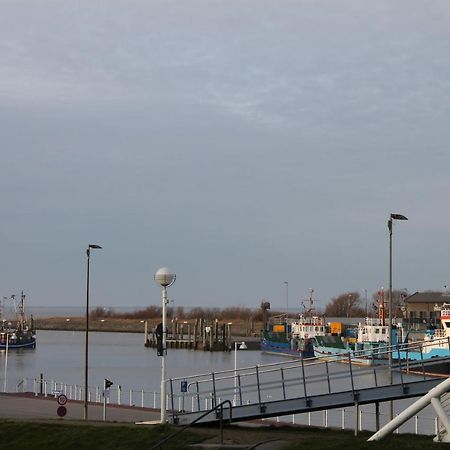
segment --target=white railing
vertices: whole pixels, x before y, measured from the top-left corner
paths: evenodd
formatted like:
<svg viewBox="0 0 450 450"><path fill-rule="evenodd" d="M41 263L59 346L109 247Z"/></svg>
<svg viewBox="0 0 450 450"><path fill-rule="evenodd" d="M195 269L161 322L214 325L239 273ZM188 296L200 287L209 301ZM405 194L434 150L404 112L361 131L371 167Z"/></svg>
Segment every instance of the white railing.
<svg viewBox="0 0 450 450"><path fill-rule="evenodd" d="M16 384L16 392L32 392L35 396L52 397L62 394L66 395L68 400L79 401L84 401L84 386L79 384L70 384L64 383L51 379L29 379L23 378ZM141 389L126 388L119 385L109 388L110 393L106 403L134 407L160 409L160 393L155 391L148 391ZM89 402L103 403L103 387L97 386L89 386L88 397Z"/></svg>
<svg viewBox="0 0 450 450"><path fill-rule="evenodd" d="M288 415L262 420L289 423L296 425L304 425L346 430L354 430L356 425L358 431L375 431L375 420L376 412L369 406L365 408L359 407L357 413L355 408L345 408ZM35 396L54 397L61 393L67 396L68 400L77 401L84 401L84 386L77 384L68 384L49 379L29 379L23 378L16 383L16 392L32 392ZM106 403L141 408L160 409L160 393L155 391L147 391L143 389L137 389L125 388L119 385L110 389L110 395ZM437 417L428 415L416 414L395 432L411 433L423 435L437 434L439 427L439 421ZM187 393L184 395L174 396L174 408L178 411L194 412L199 410L197 395ZM90 402L103 403L103 388L99 386L89 386L88 398ZM209 409L213 403L213 397L202 399L201 409ZM380 412L379 417L381 426L389 421L389 416ZM170 410L172 403L169 394L166 399L166 407ZM354 414L358 415L357 421Z"/></svg>

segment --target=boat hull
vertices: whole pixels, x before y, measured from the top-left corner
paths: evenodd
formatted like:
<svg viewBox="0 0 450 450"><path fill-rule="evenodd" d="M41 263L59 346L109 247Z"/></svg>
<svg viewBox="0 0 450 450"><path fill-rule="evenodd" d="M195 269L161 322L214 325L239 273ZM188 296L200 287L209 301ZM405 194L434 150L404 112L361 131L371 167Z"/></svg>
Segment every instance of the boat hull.
<svg viewBox="0 0 450 450"><path fill-rule="evenodd" d="M315 356L334 362L348 363L351 362L352 364L368 366L384 364L387 364L388 360L387 358L377 357L374 355L362 355L350 349L345 349L329 347L315 346L314 349Z"/></svg>
<svg viewBox="0 0 450 450"><path fill-rule="evenodd" d="M34 349L36 346L36 338L32 338L34 339L28 341L12 342L8 342L8 350L13 349L26 348L30 348ZM0 350L6 350L7 346L6 343L1 342L3 343L0 343Z"/></svg>
<svg viewBox="0 0 450 450"><path fill-rule="evenodd" d="M300 350L292 349L290 343L278 342L271 341L263 339L260 344L260 350L266 353L279 354L287 356L291 356L299 359L303 358L303 359L315 357L314 349L304 349Z"/></svg>

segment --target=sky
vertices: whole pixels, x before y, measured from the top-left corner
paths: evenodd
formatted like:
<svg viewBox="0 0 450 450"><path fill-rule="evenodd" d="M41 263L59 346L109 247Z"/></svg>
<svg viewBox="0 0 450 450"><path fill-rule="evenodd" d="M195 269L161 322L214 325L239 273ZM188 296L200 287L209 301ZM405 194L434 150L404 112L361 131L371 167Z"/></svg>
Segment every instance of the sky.
<svg viewBox="0 0 450 450"><path fill-rule="evenodd" d="M92 251L90 263L90 306L145 306L161 303L161 288L152 280L157 268L167 266L178 276L168 295L177 306L243 306L257 309L264 298L276 308L296 309L313 288L317 307L323 307L334 297L345 291L374 292L388 284L389 239L387 221L390 213L402 213L410 220L393 224L393 287L410 291L441 290L450 283L450 3L445 0L379 0L375 2L356 0L131 0L55 1L0 0L0 136L1 238L0 295L7 296L25 290L31 305L84 306L86 291L86 245L99 244L104 249Z"/></svg>

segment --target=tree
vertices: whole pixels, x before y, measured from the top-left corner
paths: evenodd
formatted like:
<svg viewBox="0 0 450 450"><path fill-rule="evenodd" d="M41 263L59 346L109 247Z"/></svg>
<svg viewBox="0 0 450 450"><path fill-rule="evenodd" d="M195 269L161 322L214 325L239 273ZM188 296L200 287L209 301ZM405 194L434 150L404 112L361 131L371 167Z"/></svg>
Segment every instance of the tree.
<svg viewBox="0 0 450 450"><path fill-rule="evenodd" d="M324 314L329 317L363 317L365 314L365 309L361 305L361 301L360 294L355 291L353 292L347 292L343 293L336 297L332 298L330 302L326 306Z"/></svg>

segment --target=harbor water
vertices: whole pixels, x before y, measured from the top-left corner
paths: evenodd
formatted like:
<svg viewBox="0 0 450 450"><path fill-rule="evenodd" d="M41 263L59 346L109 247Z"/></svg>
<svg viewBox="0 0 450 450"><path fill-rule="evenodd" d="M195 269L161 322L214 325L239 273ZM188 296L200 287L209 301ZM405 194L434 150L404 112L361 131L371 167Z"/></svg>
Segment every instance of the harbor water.
<svg viewBox="0 0 450 450"><path fill-rule="evenodd" d="M115 390L119 387L123 393L122 402L140 406L142 398L142 406L150 406L159 406L160 374L160 358L156 355L156 350L144 347L144 334L124 333L106 333L90 332L89 337L89 384L97 394L105 378L113 381ZM0 389L15 392L22 389L26 379L26 390L30 391L34 389L32 380L43 378L61 384L82 386L84 381L84 356L85 334L81 332L61 331L37 331L37 349L9 350L7 367L5 367L5 351L0 352ZM188 377L195 374L234 369L235 357L238 367L247 367L274 363L287 360L284 356L265 354L259 351L240 350L235 356L234 352L207 352L182 349L169 349L166 360L167 378ZM352 429L356 425L355 409L347 409L286 416L272 419L294 423ZM433 434L438 425L433 411L429 407L403 427L399 431L425 434ZM374 405L367 405L360 408L359 427L366 429L373 430L375 426ZM342 390L347 388L346 364L330 364L330 371L335 372L336 378L335 383L342 383ZM395 401L394 409L397 414L415 400ZM387 405L381 405L381 424L387 423ZM377 376L381 378L387 376L386 368L379 368ZM267 402L276 397L276 392L265 392ZM355 371L364 370L354 366ZM323 390L326 390L325 380ZM373 376L368 372L367 377Z"/></svg>

